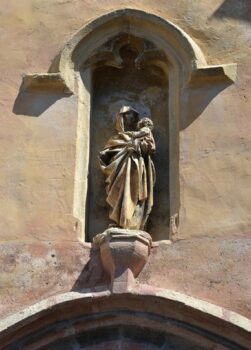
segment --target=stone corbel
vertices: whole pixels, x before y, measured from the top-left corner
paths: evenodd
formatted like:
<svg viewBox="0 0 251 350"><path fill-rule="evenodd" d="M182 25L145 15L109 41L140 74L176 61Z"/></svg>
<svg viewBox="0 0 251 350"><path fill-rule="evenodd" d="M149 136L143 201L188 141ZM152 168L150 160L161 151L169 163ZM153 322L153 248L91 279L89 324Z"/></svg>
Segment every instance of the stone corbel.
<svg viewBox="0 0 251 350"><path fill-rule="evenodd" d="M151 237L147 232L138 230L132 230L117 228L108 228L104 233L96 235L93 240L93 243L99 246L100 250L101 261L104 269L110 278L110 288L113 293L119 293L126 292L135 285L135 279L141 272L147 261L151 251L152 241Z"/></svg>

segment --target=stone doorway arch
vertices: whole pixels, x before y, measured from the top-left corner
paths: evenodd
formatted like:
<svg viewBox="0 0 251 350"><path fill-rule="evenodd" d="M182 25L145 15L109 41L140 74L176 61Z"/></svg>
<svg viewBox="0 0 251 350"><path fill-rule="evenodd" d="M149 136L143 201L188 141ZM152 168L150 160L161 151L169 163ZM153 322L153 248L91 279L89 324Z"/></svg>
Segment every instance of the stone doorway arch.
<svg viewBox="0 0 251 350"><path fill-rule="evenodd" d="M74 292L66 293L49 298L29 307L24 310L1 321L0 326L0 333L1 349L9 350L20 349L26 350L77 349L115 349L118 345L120 349L199 349L250 349L250 321L239 315L215 305L174 292L140 285L136 289L126 293L116 294L107 291L101 292L92 292L87 290L85 294Z"/></svg>

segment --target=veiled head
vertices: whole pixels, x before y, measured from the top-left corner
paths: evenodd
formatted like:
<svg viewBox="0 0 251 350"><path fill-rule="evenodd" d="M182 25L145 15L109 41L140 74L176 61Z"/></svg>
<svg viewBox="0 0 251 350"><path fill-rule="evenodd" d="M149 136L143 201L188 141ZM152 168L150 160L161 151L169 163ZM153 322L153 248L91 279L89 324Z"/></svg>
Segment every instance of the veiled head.
<svg viewBox="0 0 251 350"><path fill-rule="evenodd" d="M119 132L129 131L136 130L137 125L139 118L139 114L133 107L129 106L123 106L118 113L116 117L116 121L115 126L116 130Z"/></svg>

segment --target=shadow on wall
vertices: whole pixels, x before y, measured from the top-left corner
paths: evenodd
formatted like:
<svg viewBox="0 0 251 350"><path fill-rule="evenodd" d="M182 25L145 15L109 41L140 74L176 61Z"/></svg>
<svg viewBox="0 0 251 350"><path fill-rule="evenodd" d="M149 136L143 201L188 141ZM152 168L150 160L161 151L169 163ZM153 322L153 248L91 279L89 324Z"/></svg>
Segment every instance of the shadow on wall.
<svg viewBox="0 0 251 350"><path fill-rule="evenodd" d="M183 90L181 97L181 111L180 130L184 130L198 118L201 117L200 116L213 99L221 92L232 84L232 80L216 81L212 77L212 81L208 80L208 82L203 84L196 84L192 85L188 88Z"/></svg>
<svg viewBox="0 0 251 350"><path fill-rule="evenodd" d="M224 18L231 18L244 21L251 22L251 1L249 0L225 0L213 14L211 17L212 18L216 17L221 19Z"/></svg>
<svg viewBox="0 0 251 350"><path fill-rule="evenodd" d="M98 247L92 245L90 252L89 260L85 266L72 287L71 291L83 292L87 289L91 289L96 290L100 289L100 286L105 286L110 284L110 278L106 274L103 269L102 264L100 258L100 252Z"/></svg>
<svg viewBox="0 0 251 350"><path fill-rule="evenodd" d="M193 123L192 122L198 118L213 99L222 91L231 85L232 81L227 81L225 80L221 82L217 81L215 83L213 77L212 80L208 80L208 84L195 84L184 90L181 96L181 103L182 109L180 127L181 131ZM13 113L17 115L21 115L33 117L38 117L59 100L70 96L69 93L64 93L63 91L43 90L30 90L24 89L22 84L13 106Z"/></svg>
<svg viewBox="0 0 251 350"><path fill-rule="evenodd" d="M35 90L24 89L23 82L21 85L12 110L14 114L19 115L23 115L33 117L38 117L49 108L58 100L70 96L67 94L62 91L53 91L49 89L48 90L42 89L43 90L33 89Z"/></svg>

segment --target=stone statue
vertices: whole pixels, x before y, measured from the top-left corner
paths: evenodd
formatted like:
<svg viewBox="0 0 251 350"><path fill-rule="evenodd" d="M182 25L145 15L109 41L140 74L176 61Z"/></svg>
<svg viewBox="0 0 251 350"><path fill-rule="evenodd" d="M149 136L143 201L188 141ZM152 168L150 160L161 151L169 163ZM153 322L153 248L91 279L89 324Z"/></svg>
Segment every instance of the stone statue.
<svg viewBox="0 0 251 350"><path fill-rule="evenodd" d="M152 208L153 202L153 188L155 181L155 169L152 161L151 156L155 151L155 142L152 134L153 124L152 120L148 118L139 119L139 114L136 110L129 106L123 106L116 116L116 120L115 127L118 133L109 139L104 149L99 155L100 165L103 172L105 174L107 187L106 188L107 196L106 200L111 208L109 217L114 222L114 226L127 229L144 230L147 220Z"/></svg>

